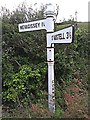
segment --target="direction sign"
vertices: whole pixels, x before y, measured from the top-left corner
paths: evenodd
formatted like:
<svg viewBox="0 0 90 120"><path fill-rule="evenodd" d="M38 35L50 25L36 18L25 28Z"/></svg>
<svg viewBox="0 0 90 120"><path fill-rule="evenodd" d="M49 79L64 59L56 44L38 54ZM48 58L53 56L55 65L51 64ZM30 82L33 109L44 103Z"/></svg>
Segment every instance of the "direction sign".
<svg viewBox="0 0 90 120"><path fill-rule="evenodd" d="M45 23L45 19L41 20L39 20L31 22L23 23L19 24L19 32L31 31L38 30L45 29L45 25L46 27Z"/></svg>
<svg viewBox="0 0 90 120"><path fill-rule="evenodd" d="M49 40L50 38L50 42L51 44L54 43L72 43L74 39L74 28L75 27L71 26L70 27L57 31L53 33L48 34Z"/></svg>
<svg viewBox="0 0 90 120"><path fill-rule="evenodd" d="M48 31L46 32L50 32L53 28L54 30L54 21L52 17L50 17L47 19L38 20L34 21L25 23L22 23L18 25L19 29L19 32L23 32L30 31L40 30L44 29ZM49 24L48 25L48 23L49 23Z"/></svg>
<svg viewBox="0 0 90 120"><path fill-rule="evenodd" d="M47 13L46 11L46 17L47 15L46 19L39 20L25 23L22 23L18 25L19 29L19 32L23 32L30 31L40 30L44 29L47 30L47 53L48 69L48 101L49 111L54 113L55 111L55 95L54 90L55 92L54 86L54 43L72 43L74 39L74 27L72 26L63 29L53 33L54 29L54 13L53 9L51 10L48 9ZM53 46L50 45L52 45L53 43Z"/></svg>

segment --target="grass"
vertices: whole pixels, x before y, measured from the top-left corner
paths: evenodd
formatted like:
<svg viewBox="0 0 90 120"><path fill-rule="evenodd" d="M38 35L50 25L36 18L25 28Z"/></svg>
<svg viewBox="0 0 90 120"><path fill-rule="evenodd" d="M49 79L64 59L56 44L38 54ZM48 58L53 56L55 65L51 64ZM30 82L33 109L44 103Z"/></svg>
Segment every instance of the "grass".
<svg viewBox="0 0 90 120"><path fill-rule="evenodd" d="M78 22L77 24L79 28L83 29L87 29L88 31L88 22Z"/></svg>
<svg viewBox="0 0 90 120"><path fill-rule="evenodd" d="M77 22L77 27L81 29L84 29L88 30L88 22ZM67 27L71 25L72 24L57 24L56 31Z"/></svg>

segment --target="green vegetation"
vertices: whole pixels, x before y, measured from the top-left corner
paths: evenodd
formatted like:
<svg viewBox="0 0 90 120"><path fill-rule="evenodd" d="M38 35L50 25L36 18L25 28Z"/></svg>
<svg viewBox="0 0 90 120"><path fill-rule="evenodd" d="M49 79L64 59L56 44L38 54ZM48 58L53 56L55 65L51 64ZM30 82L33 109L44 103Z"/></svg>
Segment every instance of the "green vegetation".
<svg viewBox="0 0 90 120"><path fill-rule="evenodd" d="M18 28L18 24L24 22L26 22L38 19L44 18L44 16L45 6L41 6L41 10L35 11L31 8L29 6L28 10L25 5L22 4L21 8L20 5L16 10L11 13L6 8L2 8L3 12L2 21L2 46L3 50L2 61L2 71L3 87L2 85L3 93L3 117L7 118L8 117L16 117L14 118L23 117L31 118L35 117L52 118L79 117L77 118L83 117L87 117L88 111L87 106L88 108L87 102L88 96L87 92L88 88L88 84L87 80L88 80L87 76L88 72L88 56L90 48L89 49L88 42L88 34L86 24L80 23L77 24L77 28L75 31L75 39L74 43L70 44L55 45L55 95L56 99L55 102L56 106L56 110L55 114L50 113L48 110L47 103L47 99L48 95L47 88L48 84L47 83L47 74L46 51L46 31L42 30L43 31L38 31L22 33L19 33ZM66 26L70 25L72 21L69 21L68 24L64 23L63 25L59 25L55 24L55 29L58 30L63 28ZM73 24L75 23L76 25L76 21L74 22L73 20Z"/></svg>
<svg viewBox="0 0 90 120"><path fill-rule="evenodd" d="M88 29L88 23L86 22L78 22L77 24L79 28L84 29Z"/></svg>

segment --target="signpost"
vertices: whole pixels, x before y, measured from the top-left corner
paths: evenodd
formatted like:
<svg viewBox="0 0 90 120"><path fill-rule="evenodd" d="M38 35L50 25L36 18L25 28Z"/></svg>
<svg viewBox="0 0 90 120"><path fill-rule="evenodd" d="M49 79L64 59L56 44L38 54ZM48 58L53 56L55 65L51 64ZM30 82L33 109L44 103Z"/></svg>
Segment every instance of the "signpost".
<svg viewBox="0 0 90 120"><path fill-rule="evenodd" d="M25 23L23 23L19 24L19 32L23 32L30 31L39 30L46 29L46 23L45 19L43 20L39 20L31 22Z"/></svg>
<svg viewBox="0 0 90 120"><path fill-rule="evenodd" d="M54 44L57 43L71 43L73 42L74 34L74 27L72 26L69 27L58 31L56 32L54 32L54 14L55 14L53 9L51 5L52 4L48 4L46 14L47 17L45 19L41 20L34 21L26 23L23 23L19 24L19 32L21 32L32 31L45 29L47 32L47 54L48 70L48 107L50 112L54 113L55 111L55 95L54 80ZM49 8L51 7L52 9Z"/></svg>
<svg viewBox="0 0 90 120"><path fill-rule="evenodd" d="M70 27L57 31L51 34L49 34L50 40L51 40L51 44L54 43L72 43L74 39L74 28L75 27L71 26Z"/></svg>
<svg viewBox="0 0 90 120"><path fill-rule="evenodd" d="M19 29L19 32L25 32L30 31L43 30L44 29L48 31L49 32L51 32L52 29L54 29L54 22L52 17L49 17L49 18L41 20L31 21L33 22L22 23L18 25Z"/></svg>

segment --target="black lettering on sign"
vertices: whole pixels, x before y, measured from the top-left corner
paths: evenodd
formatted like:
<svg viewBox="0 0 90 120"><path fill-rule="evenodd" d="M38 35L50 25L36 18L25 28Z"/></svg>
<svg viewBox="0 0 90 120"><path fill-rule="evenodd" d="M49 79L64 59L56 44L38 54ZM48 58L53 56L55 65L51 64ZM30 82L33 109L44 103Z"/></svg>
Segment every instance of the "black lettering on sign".
<svg viewBox="0 0 90 120"><path fill-rule="evenodd" d="M29 27L26 25L23 27L26 29Z"/></svg>
<svg viewBox="0 0 90 120"><path fill-rule="evenodd" d="M33 24L30 24L30 28L33 28Z"/></svg>
<svg viewBox="0 0 90 120"><path fill-rule="evenodd" d="M55 94L54 96L55 92L54 85L54 80L52 80L52 100L53 110L54 108L54 103L55 105L54 101L55 103Z"/></svg>
<svg viewBox="0 0 90 120"><path fill-rule="evenodd" d="M53 35L51 39L54 40L54 36Z"/></svg>
<svg viewBox="0 0 90 120"><path fill-rule="evenodd" d="M42 21L41 26L44 27L45 25L44 21L43 23Z"/></svg>
<svg viewBox="0 0 90 120"><path fill-rule="evenodd" d="M61 34L58 34L54 36L54 40L60 40L65 39L65 34L63 33L59 33ZM52 38L53 40L53 35Z"/></svg>
<svg viewBox="0 0 90 120"><path fill-rule="evenodd" d="M23 25L19 27L21 28L19 29L24 29L24 25Z"/></svg>
<svg viewBox="0 0 90 120"><path fill-rule="evenodd" d="M59 34L59 40L62 39L62 34Z"/></svg>
<svg viewBox="0 0 90 120"><path fill-rule="evenodd" d="M71 39L71 32L66 32L66 39Z"/></svg>
<svg viewBox="0 0 90 120"><path fill-rule="evenodd" d="M40 27L40 23L37 23L37 27Z"/></svg>
<svg viewBox="0 0 90 120"><path fill-rule="evenodd" d="M35 28L36 26L36 24L31 24L31 28Z"/></svg>
<svg viewBox="0 0 90 120"><path fill-rule="evenodd" d="M28 28L30 28L30 24L28 24Z"/></svg>
<svg viewBox="0 0 90 120"><path fill-rule="evenodd" d="M32 23L34 24L29 24L20 26L20 29L25 29L36 28L40 27L40 23Z"/></svg>
<svg viewBox="0 0 90 120"><path fill-rule="evenodd" d="M32 23L32 28L37 28L37 23L33 24Z"/></svg>
<svg viewBox="0 0 90 120"><path fill-rule="evenodd" d="M58 35L55 35L54 38L54 40L58 40Z"/></svg>
<svg viewBox="0 0 90 120"><path fill-rule="evenodd" d="M65 39L64 34L63 32L62 37L62 39Z"/></svg>

